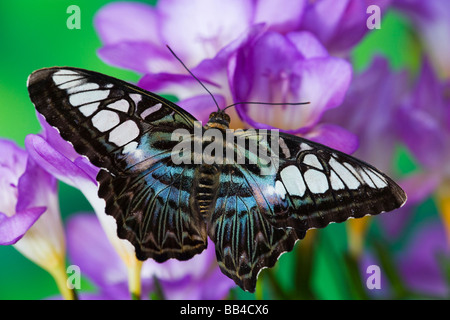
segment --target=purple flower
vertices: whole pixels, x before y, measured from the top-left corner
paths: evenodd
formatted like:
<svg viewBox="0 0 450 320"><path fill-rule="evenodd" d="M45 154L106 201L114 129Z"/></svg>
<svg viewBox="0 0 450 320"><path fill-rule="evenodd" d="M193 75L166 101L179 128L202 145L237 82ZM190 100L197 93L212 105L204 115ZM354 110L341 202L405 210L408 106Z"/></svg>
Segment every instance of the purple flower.
<svg viewBox="0 0 450 320"><path fill-rule="evenodd" d="M399 271L408 287L416 292L430 295L434 297L448 297L448 287L446 283L445 271L438 261L448 261L450 254L450 250L443 225L435 222L426 224L414 233L414 237L410 242L406 248L397 259Z"/></svg>
<svg viewBox="0 0 450 320"><path fill-rule="evenodd" d="M0 186L1 190L0 201L0 245L13 245L19 252L51 274L55 280L63 296L67 299L73 299L73 292L67 287L66 282L67 277L65 265L65 244L64 233L60 214L57 190L57 180L46 172L27 152L8 140L0 139L0 147L2 151L0 158Z"/></svg>
<svg viewBox="0 0 450 320"><path fill-rule="evenodd" d="M83 293L80 297L88 299L130 299L127 284L128 278L127 269L117 253L110 244L96 216L91 214L78 214L71 217L68 222L67 231L69 257L71 262L80 267L80 271L92 281L98 288L98 292L94 294ZM153 279L157 278L161 286L165 299L224 299L231 288L235 286L234 282L221 273L215 260L214 246L210 243L207 250L188 261L180 261L170 260L161 264L151 260L144 261L141 274L142 282L142 298L148 298L149 294L155 289Z"/></svg>
<svg viewBox="0 0 450 320"><path fill-rule="evenodd" d="M113 217L105 214L105 202L97 196L98 187L96 177L99 169L91 164L86 158L79 155L69 143L61 138L57 130L47 124L45 120L38 114L38 118L43 128L42 134L38 135L31 134L26 137L25 143L30 155L39 165L56 178L80 190L90 203L94 209L109 239L131 273L141 268L141 263L136 259L134 247L128 241L118 238L117 233L117 225ZM134 283L138 287L133 289L139 290L139 283Z"/></svg>
<svg viewBox="0 0 450 320"><path fill-rule="evenodd" d="M14 143L4 139L0 139L0 148L2 151L0 155L0 244L3 245L10 245L15 243L22 238L25 234L37 220L46 210L46 206L41 204L36 203L36 194L40 187L48 187L45 180L36 182L36 184L32 184L27 177L29 177L35 174L40 174L42 170L34 165L32 161L27 165L28 155L25 150L21 149ZM54 188L53 184L50 188Z"/></svg>
<svg viewBox="0 0 450 320"><path fill-rule="evenodd" d="M234 68L232 75L229 79L234 101L250 101L280 103L311 102L310 104L298 106L287 105L277 106L255 105L237 105L236 109L241 119L252 127L257 128L280 128L284 131L293 134L299 134L317 142L323 143L351 154L357 147L357 139L343 128L330 123L319 123L323 115L327 110L335 108L342 103L352 77L352 69L350 64L342 59L329 56L326 50L310 32L291 32L284 36L275 32L266 32L239 47L230 63Z"/></svg>
<svg viewBox="0 0 450 320"><path fill-rule="evenodd" d="M419 172L415 175L416 179L415 184L428 187L431 191L436 191L437 206L442 216L442 220L446 228L450 240L450 164L450 99L448 93L450 89L450 82L444 82L439 79L428 60L424 60L421 71L412 92L404 101L398 111L399 119L398 132L415 158L421 166ZM420 177L426 178L421 182Z"/></svg>
<svg viewBox="0 0 450 320"><path fill-rule="evenodd" d="M339 1L329 0L319 0L317 1L310 1L306 7L300 29L309 31L315 34L320 41L331 53L340 55L348 53L364 36L369 30L366 22L369 17L367 13L367 8L371 5L377 5L383 14L391 0L380 0L376 1L366 0L343 0Z"/></svg>
<svg viewBox="0 0 450 320"><path fill-rule="evenodd" d="M398 9L409 17L414 25L414 29L418 34L424 47L426 53L430 58L435 69L443 76L448 78L450 75L450 63L448 57L448 52L450 52L450 41L448 41L448 36L450 32L450 2L446 0L432 0L428 1L416 0L394 0L393 5Z"/></svg>
<svg viewBox="0 0 450 320"><path fill-rule="evenodd" d="M440 171L448 166L448 161L450 158L450 124L448 121L450 114L449 108L450 104L450 99L446 97L448 88L448 83L444 83L439 80L429 62L425 60L422 65L422 68L414 88L411 93L404 101L401 107L398 111L399 122L398 131L405 143L421 165L429 171Z"/></svg>
<svg viewBox="0 0 450 320"><path fill-rule="evenodd" d="M188 6L185 1L175 0L162 0L154 7L143 4L121 2L110 4L101 9L95 19L95 25L103 44L98 53L103 60L109 63L120 67L134 70L140 73L156 73L160 72L181 73L187 73L173 57L165 46L170 45L188 67L194 67L205 59L212 58L224 47L244 33L253 25L259 23L266 23L269 28L283 33L299 26L306 0L294 0L284 1L281 7L277 1L265 0L256 1L250 0L238 0L222 1L200 0L190 1Z"/></svg>
<svg viewBox="0 0 450 320"><path fill-rule="evenodd" d="M357 135L360 140L360 147L354 154L359 158L369 162L381 170L389 174L393 173L392 167L394 154L395 144L399 139L396 133L399 119L396 112L408 89L408 74L403 71L398 72L392 71L387 60L378 56L365 71L356 74L351 84L346 97L340 107L325 113L325 121L333 121Z"/></svg>

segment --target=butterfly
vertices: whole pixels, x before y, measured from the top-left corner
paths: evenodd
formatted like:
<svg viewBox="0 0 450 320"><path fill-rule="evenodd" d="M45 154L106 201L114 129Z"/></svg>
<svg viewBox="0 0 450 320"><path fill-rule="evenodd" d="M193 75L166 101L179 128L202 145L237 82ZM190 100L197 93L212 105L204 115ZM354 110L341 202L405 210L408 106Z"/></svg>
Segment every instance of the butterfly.
<svg viewBox="0 0 450 320"><path fill-rule="evenodd" d="M351 156L317 143L287 133L249 129L231 133L231 139L223 139L223 150L231 150L233 157L247 160L222 163L210 163L191 161L176 163L174 156L179 142L172 135L177 130L183 130L195 141L196 119L171 101L126 82L100 73L71 67L54 67L37 70L29 76L28 87L30 98L38 111L50 125L57 128L64 139L72 143L77 152L88 157L92 164L100 168L97 178L99 184L98 195L106 201L106 213L116 219L118 236L134 244L137 258L143 260L151 258L161 263L169 259L187 260L200 253L207 247L209 237L214 243L217 260L221 270L244 290L254 292L259 272L264 268L273 266L281 254L292 250L297 240L304 239L307 229L324 227L331 223L394 210L406 203L406 194L393 180L372 166ZM209 121L199 129L203 135L219 130L220 134L228 133L230 118L222 109L211 114ZM248 146L252 143L277 155L277 167L259 161L259 155ZM194 158L194 152L182 151L189 160ZM211 141L201 141L201 147L206 150ZM275 142L279 150L272 150Z"/></svg>

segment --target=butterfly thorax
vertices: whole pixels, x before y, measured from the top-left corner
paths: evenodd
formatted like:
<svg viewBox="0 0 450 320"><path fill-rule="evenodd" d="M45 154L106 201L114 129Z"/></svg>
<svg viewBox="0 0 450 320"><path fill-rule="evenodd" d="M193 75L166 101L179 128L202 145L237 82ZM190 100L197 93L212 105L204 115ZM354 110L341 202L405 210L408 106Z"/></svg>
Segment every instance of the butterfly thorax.
<svg viewBox="0 0 450 320"><path fill-rule="evenodd" d="M217 128L223 130L229 129L230 117L225 112L221 111L217 112L210 113L209 120L205 126L205 128Z"/></svg>

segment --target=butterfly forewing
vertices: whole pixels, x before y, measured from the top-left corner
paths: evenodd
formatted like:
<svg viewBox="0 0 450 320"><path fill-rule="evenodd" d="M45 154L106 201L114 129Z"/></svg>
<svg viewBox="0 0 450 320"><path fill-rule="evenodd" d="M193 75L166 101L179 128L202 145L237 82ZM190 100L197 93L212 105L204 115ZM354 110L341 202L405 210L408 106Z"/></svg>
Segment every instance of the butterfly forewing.
<svg viewBox="0 0 450 320"><path fill-rule="evenodd" d="M176 142L171 140L171 134L175 129L184 128L191 130L196 119L168 100L150 93L123 81L98 73L86 70L73 68L56 68L39 69L30 75L28 84L30 97L39 113L43 115L48 123L58 129L62 137L71 142L79 153L87 156L94 165L104 168L113 173L139 170L167 155L172 149Z"/></svg>
<svg viewBox="0 0 450 320"><path fill-rule="evenodd" d="M191 133L195 119L176 105L165 99L122 81L96 72L73 68L54 68L37 70L30 76L28 85L31 99L39 113L43 115L48 123L58 129L62 137L71 142L79 153L87 156L93 164L107 170L101 170L97 178L100 183L99 194L106 202L106 213L113 216L118 221L118 233L121 238L128 239L135 247L139 259L153 258L160 262L170 258L187 259L200 252L207 246L205 223L189 208L189 197L191 192L194 170L190 167L172 165L171 154L176 141L171 141L172 132L177 129L186 129Z"/></svg>
<svg viewBox="0 0 450 320"><path fill-rule="evenodd" d="M350 218L358 218L368 215L374 215L396 209L403 205L406 201L406 194L393 180L372 166L351 156L316 143L294 136L280 133L280 143L286 146L287 154L280 153L280 165L272 185L284 207L290 207L288 211L278 210L272 211L271 222L277 225L291 226L297 228L322 228L333 222L342 222Z"/></svg>

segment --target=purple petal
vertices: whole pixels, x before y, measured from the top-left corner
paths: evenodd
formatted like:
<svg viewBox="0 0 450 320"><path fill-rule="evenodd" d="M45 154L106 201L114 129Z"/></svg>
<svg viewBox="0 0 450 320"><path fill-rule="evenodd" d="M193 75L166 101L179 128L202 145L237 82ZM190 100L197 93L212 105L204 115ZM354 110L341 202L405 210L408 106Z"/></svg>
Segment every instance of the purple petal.
<svg viewBox="0 0 450 320"><path fill-rule="evenodd" d="M332 40L334 34L338 28L340 22L345 13L346 8L351 0L336 1L330 0L322 0L320 1L310 2L305 9L304 15L301 28L304 30L308 30L315 34L323 44L327 45Z"/></svg>
<svg viewBox="0 0 450 320"><path fill-rule="evenodd" d="M0 158L0 167L8 170L14 176L18 177L25 171L27 160L27 154L25 150L21 148L14 142L6 139L0 138L0 151L1 149Z"/></svg>
<svg viewBox="0 0 450 320"><path fill-rule="evenodd" d="M436 189L439 185L443 177L439 173L431 172L425 172L423 173L418 173L404 178L398 181L399 184L408 196L408 204L412 205L414 204L418 204L428 198Z"/></svg>
<svg viewBox="0 0 450 320"><path fill-rule="evenodd" d="M422 173L417 173L407 177L397 180L398 183L406 193L408 197L408 200L404 206L398 209L393 214L383 215L380 218L386 234L391 238L395 238L401 235L403 230L407 227L409 222L410 222L416 206L429 197L436 189L442 181L442 176L440 172L424 172Z"/></svg>
<svg viewBox="0 0 450 320"><path fill-rule="evenodd" d="M176 0L167 0L158 2L157 8L162 18L160 28L162 37L180 57L188 67L196 66L199 62L206 58L212 58L226 45L235 39L249 27L251 22L253 10L252 1L246 0L215 1L201 0L190 1L187 7L185 2Z"/></svg>
<svg viewBox="0 0 450 320"><path fill-rule="evenodd" d="M361 257L359 263L361 279L366 279L366 281L373 271L368 267L373 266L379 266L381 265L377 258L369 251L365 251ZM382 268L380 268L380 289L372 290L367 289L367 293L372 297L377 298L385 298L390 296L392 288L391 288L389 283L388 278Z"/></svg>
<svg viewBox="0 0 450 320"><path fill-rule="evenodd" d="M41 114L37 113L37 117L43 129L42 135L47 142L55 149L62 153L66 157L73 160L80 156L74 149L72 145L68 142L62 138L57 129L49 125L45 119Z"/></svg>
<svg viewBox="0 0 450 320"><path fill-rule="evenodd" d="M242 47L236 54L235 71L231 84L235 101L272 102L278 103L289 102L311 102L307 105L295 106L286 105L278 106L256 105L238 105L236 109L242 119L252 126L258 128L280 128L290 133L305 133L318 123L323 113L327 110L336 107L342 102L351 80L352 69L350 64L345 60L327 56L318 58L302 59L302 54L296 49L303 44L294 44L286 37L269 31L256 40L249 46ZM300 35L299 39L310 41L311 36Z"/></svg>
<svg viewBox="0 0 450 320"><path fill-rule="evenodd" d="M441 223L432 223L424 226L414 234L414 238L399 260L399 266L401 274L408 285L414 290L425 293L445 297L448 293L448 288L446 284L445 277L441 268L438 263L438 255L440 254L448 259L450 252L444 228Z"/></svg>
<svg viewBox="0 0 450 320"><path fill-rule="evenodd" d="M317 38L311 32L305 31L301 31L299 32L289 32L286 36L296 47L298 51L302 54L304 59L307 59L323 57L328 57L329 55L327 50Z"/></svg>
<svg viewBox="0 0 450 320"><path fill-rule="evenodd" d="M147 73L170 72L184 72L184 70L179 62L171 55L169 50L165 47L142 41L124 41L122 42L106 45L99 49L97 53L101 59L107 63L118 67L135 71L143 74Z"/></svg>
<svg viewBox="0 0 450 320"><path fill-rule="evenodd" d="M119 299L129 299L127 270L123 262L108 240L97 218L94 214L81 213L70 217L67 223L67 243L69 259L74 264L80 267L82 273L99 286L101 290L108 293L108 298Z"/></svg>
<svg viewBox="0 0 450 320"><path fill-rule="evenodd" d="M356 152L355 156L372 164L383 171L392 172L392 158L394 153L395 143L398 139L396 132L398 124L398 118L394 113L408 89L408 75L404 72L395 72L391 70L387 61L382 58L376 58L367 70L355 75L343 103L337 108L326 112L323 117L323 121L337 124L356 134L360 140L360 147Z"/></svg>
<svg viewBox="0 0 450 320"><path fill-rule="evenodd" d="M399 120L398 125L398 133L419 162L428 168L438 168L443 164L446 147L445 140L445 136L441 134L443 130L441 124L436 121L430 114L419 109L407 107L403 107L398 110L397 116Z"/></svg>
<svg viewBox="0 0 450 320"><path fill-rule="evenodd" d="M18 181L18 199L16 207L16 211L19 212L34 207L43 206L47 205L49 194L54 194L56 197L57 191L57 180L39 166L32 157L28 157L27 166L25 171Z"/></svg>
<svg viewBox="0 0 450 320"><path fill-rule="evenodd" d="M306 133L305 138L306 138L319 143L348 154L352 154L357 150L359 146L359 142L358 137L354 134L339 126L332 124L320 124L307 134Z"/></svg>
<svg viewBox="0 0 450 320"><path fill-rule="evenodd" d="M183 99L205 94L205 91L195 78L190 75L160 73L158 74L148 74L141 78L138 84L141 88L152 91L176 95L179 99ZM207 80L196 75L202 83L209 87L214 89L217 85Z"/></svg>
<svg viewBox="0 0 450 320"><path fill-rule="evenodd" d="M303 61L297 68L297 73L301 79L301 84L298 93L302 100L311 102L310 109L303 111L302 120L303 126L310 127L314 126L321 118L323 113L328 110L339 106L343 101L351 81L352 75L352 67L347 61L338 58L331 57L327 58L316 58Z"/></svg>
<svg viewBox="0 0 450 320"><path fill-rule="evenodd" d="M2 151L0 157L0 245L8 245L16 243L46 210L45 205L35 203L43 200L36 197L40 191L46 191L39 189L48 181L48 177L42 175L42 170L38 167L33 165L25 151L17 146L14 142L0 138L0 148ZM44 182L39 179L44 177ZM28 179L28 183L24 182ZM54 187L53 183L50 187ZM44 201L48 197L44 197Z"/></svg>
<svg viewBox="0 0 450 320"><path fill-rule="evenodd" d="M48 172L60 180L68 184L76 187L86 181L97 184L95 175L92 175L93 171L86 172L82 167L78 166L73 162L57 150L52 147L45 139L38 135L31 134L26 137L25 142L26 147L31 157L33 157L38 164Z"/></svg>
<svg viewBox="0 0 450 320"><path fill-rule="evenodd" d="M161 264L150 261L149 266L153 266L153 272L160 282L165 296L168 299L199 300L197 299L223 299L232 287L235 287L235 283L221 272L217 264L213 242L209 240L207 249L200 254L187 261L170 260Z"/></svg>
<svg viewBox="0 0 450 320"><path fill-rule="evenodd" d="M280 4L280 1L274 0L260 0L256 2L255 9L254 23L264 22L269 25L270 30L282 33L286 33L292 30L295 30L299 28L304 9L306 4L306 0L287 0Z"/></svg>
<svg viewBox="0 0 450 320"><path fill-rule="evenodd" d="M0 211L0 245L10 245L14 244L23 237L23 236L32 226L46 210L46 207L34 207L15 213L13 216L9 217L4 214Z"/></svg>
<svg viewBox="0 0 450 320"><path fill-rule="evenodd" d="M368 6L372 4L372 1L354 0L343 0L341 1L327 0L310 2L305 9L301 29L310 31L316 35L329 51L336 53L346 52L359 42L369 30L367 27L366 22L369 16L366 12ZM382 13L391 0L381 0L376 3L380 8Z"/></svg>
<svg viewBox="0 0 450 320"><path fill-rule="evenodd" d="M400 9L402 13L406 13L408 18L412 19L414 31L419 34L423 44L423 48L431 59L432 63L439 74L446 78L450 75L450 65L447 52L450 52L450 42L448 41L448 35L450 31L450 2L446 1L398 0L394 0L394 5L396 9Z"/></svg>
<svg viewBox="0 0 450 320"><path fill-rule="evenodd" d="M107 4L98 11L94 19L94 25L104 45L116 44L125 41L132 41L147 42L155 44L160 44L161 40L158 33L160 21L157 12L152 6L140 3L115 2L115 3Z"/></svg>

